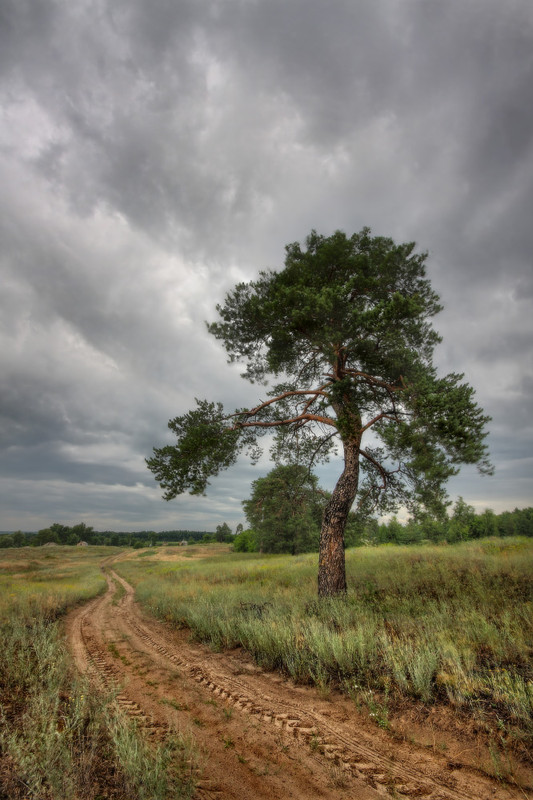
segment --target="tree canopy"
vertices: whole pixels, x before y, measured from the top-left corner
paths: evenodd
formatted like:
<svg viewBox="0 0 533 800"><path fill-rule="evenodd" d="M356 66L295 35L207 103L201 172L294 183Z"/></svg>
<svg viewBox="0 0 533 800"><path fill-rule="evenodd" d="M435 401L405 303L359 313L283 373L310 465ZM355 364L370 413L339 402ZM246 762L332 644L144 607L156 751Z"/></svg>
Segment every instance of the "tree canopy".
<svg viewBox="0 0 533 800"><path fill-rule="evenodd" d="M246 518L256 535L258 548L261 552L272 553L289 553L294 554L318 550L320 525L324 504L324 500L318 492L318 480L305 466L294 464L279 465L266 476L256 479L252 484L251 497L243 502Z"/></svg>
<svg viewBox="0 0 533 800"><path fill-rule="evenodd" d="M147 463L168 500L186 491L196 494L205 492L209 478L233 464L243 447L253 460L259 458L258 436L274 431L274 461L291 460L309 465L328 458L332 452L342 453L345 467L325 508L321 529L318 586L321 597L346 591L343 533L355 497L362 512L372 508L382 513L403 505L412 513L442 514L447 504L446 481L464 463L476 464L482 473L491 471L485 440L488 418L474 400L474 391L457 372L439 377L433 364L434 347L441 341L430 320L442 307L425 274L426 253L416 253L414 243L395 244L391 238L373 237L368 227L349 237L340 230L327 238L312 230L303 249L298 242L287 245L284 269L261 272L257 280L238 284L217 309L221 320L208 325L210 332L223 343L230 360L245 364L244 378L262 385L275 380L255 406L226 412L220 403L197 399L197 408L168 422L178 442L156 449Z"/></svg>
<svg viewBox="0 0 533 800"><path fill-rule="evenodd" d="M228 524L225 522L216 526L214 537L217 542L230 542L232 539L232 533L231 529Z"/></svg>

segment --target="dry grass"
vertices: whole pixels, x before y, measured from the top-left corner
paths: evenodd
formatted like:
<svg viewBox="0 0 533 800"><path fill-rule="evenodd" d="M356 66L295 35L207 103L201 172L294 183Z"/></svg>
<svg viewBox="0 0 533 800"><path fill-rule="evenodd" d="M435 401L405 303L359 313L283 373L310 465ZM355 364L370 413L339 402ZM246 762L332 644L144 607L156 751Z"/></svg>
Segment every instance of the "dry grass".
<svg viewBox="0 0 533 800"><path fill-rule="evenodd" d="M0 797L12 800L93 800L98 797L114 800L159 800L191 796L193 789L185 764L190 759L191 743L177 736L155 749L145 743L134 725L118 712L110 697L99 695L74 674L64 644L60 617L69 607L94 595L106 586L98 564L111 553L109 548L74 549L60 547L49 550L27 548L2 554L0 565L0 602L2 647L0 651Z"/></svg>
<svg viewBox="0 0 533 800"><path fill-rule="evenodd" d="M533 601L531 576L533 572L533 540L507 537L451 546L361 548L346 552L349 590L346 600L316 601L316 555L264 556L257 554L224 554L193 562L178 561L122 562L120 572L137 587L137 596L150 611L173 624L190 627L197 638L218 649L243 645L264 668L282 671L298 681L315 683L323 692L335 685L366 702L370 691L377 692L391 703L411 698L426 704L444 702L502 726L531 743L533 707Z"/></svg>

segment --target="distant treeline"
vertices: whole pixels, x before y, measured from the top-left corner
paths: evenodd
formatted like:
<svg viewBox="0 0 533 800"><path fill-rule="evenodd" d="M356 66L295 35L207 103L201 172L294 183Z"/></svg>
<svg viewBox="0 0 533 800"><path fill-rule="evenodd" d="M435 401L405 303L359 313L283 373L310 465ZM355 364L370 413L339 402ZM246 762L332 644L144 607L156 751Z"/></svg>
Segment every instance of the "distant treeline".
<svg viewBox="0 0 533 800"><path fill-rule="evenodd" d="M402 524L395 516L387 522L381 523L373 518L362 518L354 513L350 514L345 533L345 547L386 544L415 544L423 542L442 543L452 543L488 537L525 536L533 537L533 507L497 514L488 509L479 514L460 497L448 518L439 519L428 517L410 520ZM252 552L257 551L275 553L291 552L289 543L283 538L274 536L269 537L251 528L235 536L233 541L235 550ZM317 550L318 546L309 546L307 550Z"/></svg>
<svg viewBox="0 0 533 800"><path fill-rule="evenodd" d="M428 517L401 522L394 516L384 524L373 518L362 519L352 512L345 533L346 547L392 543L397 544L414 544L426 541L436 543L452 543L493 536L522 536L533 537L533 508L517 509L498 514L488 509L479 514L460 497L453 508L450 516L443 519ZM215 532L204 531L174 530L157 532L149 530L134 532L96 531L85 523L69 526L54 522L51 526L34 533L17 532L0 534L0 548L44 545L50 542L65 545L76 545L82 542L92 545L97 545L140 548L164 543L178 544L184 541L188 543L232 542L236 551L289 552L285 540L274 535L270 539L259 536L253 529L243 530L239 524L234 536L227 523L217 526Z"/></svg>
<svg viewBox="0 0 533 800"><path fill-rule="evenodd" d="M18 531L6 534L0 534L0 548L11 547L38 546L50 543L75 546L84 541L89 545L146 547L155 544L188 542L213 541L214 533L205 531L176 530L157 532L148 530L135 532L95 531L93 527L82 523L71 526L55 523L37 532L26 532Z"/></svg>
<svg viewBox="0 0 533 800"><path fill-rule="evenodd" d="M524 536L533 537L533 508L517 509L496 514L489 508L479 514L460 497L454 507L450 517L440 520L430 518L408 521L402 525L394 516L388 523L378 525L373 537L376 543L414 544L425 541L454 543L493 536Z"/></svg>

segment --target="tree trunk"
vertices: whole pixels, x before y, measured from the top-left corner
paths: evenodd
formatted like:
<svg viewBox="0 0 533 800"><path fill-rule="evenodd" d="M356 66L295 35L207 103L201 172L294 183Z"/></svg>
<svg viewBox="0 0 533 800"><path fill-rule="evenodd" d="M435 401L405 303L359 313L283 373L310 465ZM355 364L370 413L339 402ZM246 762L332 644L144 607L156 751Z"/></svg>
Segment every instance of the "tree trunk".
<svg viewBox="0 0 533 800"><path fill-rule="evenodd" d="M357 492L359 475L359 440L353 440L344 443L344 470L337 483L330 499L324 511L320 537L318 581L318 597L329 597L346 593L346 583L344 541L344 532L348 516Z"/></svg>

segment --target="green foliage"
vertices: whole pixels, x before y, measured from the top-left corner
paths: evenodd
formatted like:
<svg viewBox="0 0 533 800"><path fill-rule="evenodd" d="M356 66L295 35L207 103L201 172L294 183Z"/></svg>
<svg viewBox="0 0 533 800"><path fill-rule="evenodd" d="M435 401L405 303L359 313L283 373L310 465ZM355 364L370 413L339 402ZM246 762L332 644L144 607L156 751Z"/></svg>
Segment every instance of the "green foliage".
<svg viewBox="0 0 533 800"><path fill-rule="evenodd" d="M164 497L168 500L186 491L192 494L203 494L208 483L208 478L217 474L221 469L225 469L235 462L238 451L239 432L231 427L224 416L222 404L196 400L198 408L170 421L168 426L178 438L178 445L154 449L155 456L147 461L148 466L164 490Z"/></svg>
<svg viewBox="0 0 533 800"><path fill-rule="evenodd" d="M13 541L13 545L16 547L23 547L26 543L26 538L23 532L19 530L14 532L12 537Z"/></svg>
<svg viewBox="0 0 533 800"><path fill-rule="evenodd" d="M372 544L377 544L379 535L379 525L376 519L363 514L359 512L349 512L345 530L345 544L347 548Z"/></svg>
<svg viewBox="0 0 533 800"><path fill-rule="evenodd" d="M158 543L171 543L186 540L190 542L198 542L202 540L212 541L212 535L204 531L176 530L157 532L153 531L119 532L111 531L95 532L91 526L81 523L71 527L54 522L50 527L45 529L37 535L18 531L11 535L0 534L0 548L28 546L42 543L43 538L47 541L56 541L56 536L60 544L74 546L82 540L92 545L120 547L143 547Z"/></svg>
<svg viewBox="0 0 533 800"><path fill-rule="evenodd" d="M445 542L452 543L489 537L516 535L516 531L520 529L520 535L533 537L533 508L519 509L497 515L490 509L485 509L481 514L476 514L474 508L466 503L463 498L459 497L453 508L452 515L437 518L429 515L423 515L417 519L412 519L402 525L395 516L379 525L377 543L411 544L419 542Z"/></svg>
<svg viewBox="0 0 533 800"><path fill-rule="evenodd" d="M393 542L401 544L409 544L425 541L429 542L456 541L450 530L450 526L455 525L454 517L438 516L422 514L402 525L397 520L379 524L375 518L352 512L348 516L345 532L346 547ZM471 514L472 507L464 504L470 511L466 516L466 534L463 526L463 537L469 540L495 536L512 536L517 535L533 537L533 507L495 514L490 508L478 514ZM131 532L119 532L107 531L97 535L99 542L107 546L133 546L136 541L142 547L152 543L167 543L180 542L185 539L191 542L211 542L215 540L214 535L203 531L175 530L158 532L151 531ZM22 547L35 541L35 535L18 531L13 534L0 534L0 548ZM246 546L241 546L238 534L231 539L237 552L252 552L258 550L257 538L252 531L246 531ZM90 528L86 527L85 540L95 542L95 535ZM77 534L70 534L65 544L71 545L78 542ZM459 508L465 502L461 497ZM48 530L55 528L55 522ZM398 533L397 524L402 528ZM70 532L72 528L64 527Z"/></svg>
<svg viewBox="0 0 533 800"><path fill-rule="evenodd" d="M255 534L258 550L267 553L289 553L293 554L318 550L320 524L324 503L323 497L319 494L317 478L302 465L279 465L266 476L253 481L251 498L243 502L246 517Z"/></svg>
<svg viewBox="0 0 533 800"><path fill-rule="evenodd" d="M453 508L453 513L450 521L447 526L448 530L447 538L449 542L466 541L469 537L470 531L474 529L475 523L475 509L466 503L462 497L459 497Z"/></svg>
<svg viewBox="0 0 533 800"><path fill-rule="evenodd" d="M254 531L250 529L240 531L234 538L233 543L233 548L235 552L255 552L259 550L257 537Z"/></svg>
<svg viewBox="0 0 533 800"><path fill-rule="evenodd" d="M370 374L380 373L384 379L397 379L398 368L412 361L412 348L431 348L438 340L437 334L419 329L421 318L439 311L438 299L425 279L423 269L424 255L413 255L414 244L396 246L390 239L371 237L368 228L349 238L339 230L328 239L313 231L306 240L306 251L296 242L286 246L285 269L281 272L263 272L257 282L238 285L219 310L223 322L210 325L211 333L223 340L231 358L247 362L247 376L262 380L269 373L295 374L305 365L303 381L320 379L323 364L329 367L337 359L339 345L343 346L350 361L357 362L360 369ZM309 358L311 347L316 351L316 358ZM383 347L374 347L378 337Z"/></svg>
<svg viewBox="0 0 533 800"><path fill-rule="evenodd" d="M498 529L497 518L494 512L490 509L485 509L481 514L476 516L472 521L472 527L470 531L471 538L483 538L498 535ZM522 535L528 535L526 530L522 530ZM533 523L530 532L533 536ZM531 521L533 522L533 515Z"/></svg>
<svg viewBox="0 0 533 800"><path fill-rule="evenodd" d="M231 360L245 364L244 376L253 382L280 379L255 408L225 413L219 403L197 401L198 408L168 423L178 442L155 450L148 464L168 500L185 491L204 493L209 478L234 463L239 450L246 446L253 459L259 454L257 437L274 429L276 436L273 454L275 460L310 464L327 458L339 446L356 454L350 461L352 481L349 491L343 483L343 508L350 510L360 468L359 507L386 512L402 504L416 512L442 513L446 506L445 483L461 463L475 463L483 473L491 470L484 441L488 419L475 402L473 389L456 373L438 378L432 362L434 346L441 340L429 321L441 308L425 274L426 253L416 253L414 243L396 244L389 238L371 236L368 227L349 237L339 230L327 238L312 230L303 249L298 242L287 245L284 269L261 273L257 281L239 284L217 308L221 320L208 325L210 332L223 343ZM363 446L362 440L371 429L379 443ZM342 490L339 483L331 502L336 502ZM345 509L342 528L348 520Z"/></svg>
<svg viewBox="0 0 533 800"><path fill-rule="evenodd" d="M50 528L46 528L39 531L38 532L35 537L33 543L36 546L43 545L47 543L54 543L58 544L60 540L58 534Z"/></svg>
<svg viewBox="0 0 533 800"><path fill-rule="evenodd" d="M218 542L232 542L232 533L231 529L228 524L224 522L216 527L214 539Z"/></svg>
<svg viewBox="0 0 533 800"><path fill-rule="evenodd" d="M141 549L141 548L149 546L150 543L143 541L139 539L137 539L132 542L131 546L135 549Z"/></svg>

